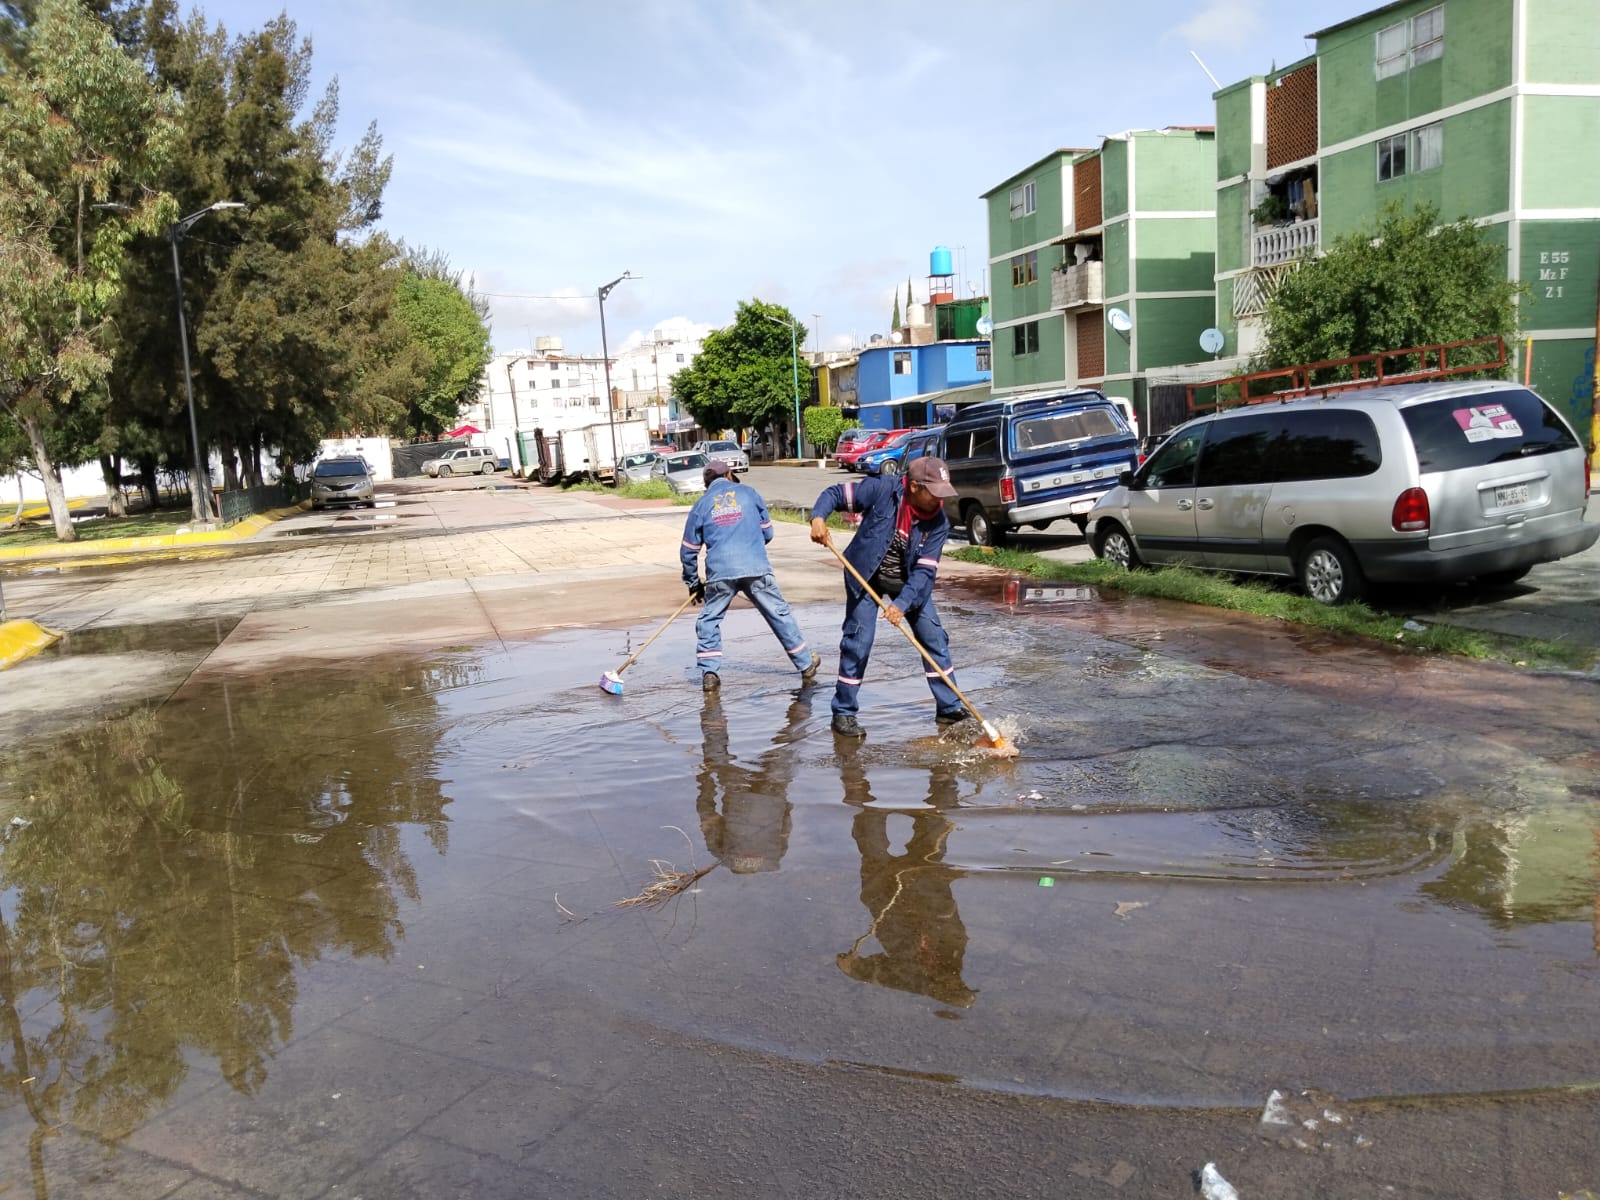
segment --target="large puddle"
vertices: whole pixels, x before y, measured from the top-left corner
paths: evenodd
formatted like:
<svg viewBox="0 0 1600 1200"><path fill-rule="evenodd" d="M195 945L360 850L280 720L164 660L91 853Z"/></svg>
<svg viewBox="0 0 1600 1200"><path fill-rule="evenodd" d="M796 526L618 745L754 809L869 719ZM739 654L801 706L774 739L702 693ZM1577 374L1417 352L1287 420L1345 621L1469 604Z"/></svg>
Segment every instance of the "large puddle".
<svg viewBox="0 0 1600 1200"><path fill-rule="evenodd" d="M273 1151L274 1121L314 1129L335 1093L386 1097L419 1121L512 1066L589 1098L623 1081L629 1061L692 1045L710 1063L721 1053L1076 1103L1257 1108L1274 1087L1313 1087L1346 1099L1554 1092L1596 1084L1599 792L1578 759L1592 742L1593 688L1503 673L1504 694L1427 692L1429 668L1318 643L1230 646L1225 629L1191 655L1176 635L1109 639L1067 604L1016 614L976 602L949 605L963 689L1022 744L1020 761L996 762L935 731L920 668L885 626L864 692L865 743L838 743L829 730L830 683L803 689L748 610L729 615L722 694L703 697L691 672L692 626L685 620L631 669L621 698L595 686L651 630L566 632L531 644L193 682L165 707L12 751L0 770L0 1126L34 1149L17 1187L49 1177L38 1131L67 1128L274 1192L305 1156L330 1180L367 1153L376 1115ZM802 608L802 624L832 659L834 608ZM658 906L617 907L652 883L698 876Z"/></svg>

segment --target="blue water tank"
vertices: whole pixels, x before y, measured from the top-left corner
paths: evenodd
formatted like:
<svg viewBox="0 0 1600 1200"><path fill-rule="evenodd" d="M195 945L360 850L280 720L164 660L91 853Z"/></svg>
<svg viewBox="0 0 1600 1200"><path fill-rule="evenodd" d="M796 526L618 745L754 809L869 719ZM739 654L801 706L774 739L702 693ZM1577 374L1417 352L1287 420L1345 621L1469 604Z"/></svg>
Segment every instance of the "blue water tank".
<svg viewBox="0 0 1600 1200"><path fill-rule="evenodd" d="M952 254L949 248L944 246L936 246L930 254L930 266L929 275L934 276L948 276L953 275Z"/></svg>

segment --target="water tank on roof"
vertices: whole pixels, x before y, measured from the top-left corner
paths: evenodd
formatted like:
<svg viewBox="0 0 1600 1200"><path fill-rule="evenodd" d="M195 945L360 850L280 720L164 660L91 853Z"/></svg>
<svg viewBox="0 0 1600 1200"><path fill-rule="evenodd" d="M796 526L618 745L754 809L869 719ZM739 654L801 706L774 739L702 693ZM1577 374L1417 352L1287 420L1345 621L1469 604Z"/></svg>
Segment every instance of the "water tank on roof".
<svg viewBox="0 0 1600 1200"><path fill-rule="evenodd" d="M934 276L948 276L953 274L953 264L952 253L949 248L941 245L934 248L930 255L930 264L929 275Z"/></svg>

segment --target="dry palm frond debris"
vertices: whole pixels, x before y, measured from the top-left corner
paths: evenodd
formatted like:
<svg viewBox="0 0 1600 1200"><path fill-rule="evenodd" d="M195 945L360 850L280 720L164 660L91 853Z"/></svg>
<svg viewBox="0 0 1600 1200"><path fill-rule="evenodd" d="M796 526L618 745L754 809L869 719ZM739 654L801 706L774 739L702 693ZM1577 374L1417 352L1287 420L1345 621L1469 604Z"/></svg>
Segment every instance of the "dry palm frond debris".
<svg viewBox="0 0 1600 1200"><path fill-rule="evenodd" d="M688 872L676 870L671 862L652 860L655 878L636 895L615 902L616 907L654 907L662 904L685 891L701 878L715 868L716 863Z"/></svg>
<svg viewBox="0 0 1600 1200"><path fill-rule="evenodd" d="M715 868L715 861L703 868L695 868L693 864L693 843L682 829L675 826L663 826L680 833L688 844L691 855L691 871L678 871L673 863L660 859L650 860L654 871L654 880L648 884L636 895L615 902L615 907L656 907L689 889L692 885Z"/></svg>

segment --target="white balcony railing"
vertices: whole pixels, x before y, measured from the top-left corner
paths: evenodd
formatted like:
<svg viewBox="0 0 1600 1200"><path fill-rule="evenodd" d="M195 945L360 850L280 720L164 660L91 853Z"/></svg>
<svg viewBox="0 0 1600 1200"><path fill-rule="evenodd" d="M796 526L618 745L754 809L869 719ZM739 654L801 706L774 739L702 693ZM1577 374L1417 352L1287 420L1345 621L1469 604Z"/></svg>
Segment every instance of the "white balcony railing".
<svg viewBox="0 0 1600 1200"><path fill-rule="evenodd" d="M1274 266L1291 262L1308 252L1315 253L1319 244L1320 222L1316 218L1287 225L1277 226L1257 231L1252 236L1252 266L1258 268Z"/></svg>
<svg viewBox="0 0 1600 1200"><path fill-rule="evenodd" d="M1090 261L1079 264L1056 268L1052 273L1052 308L1065 310L1102 304L1104 296L1104 263L1099 261Z"/></svg>

